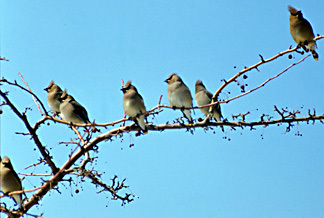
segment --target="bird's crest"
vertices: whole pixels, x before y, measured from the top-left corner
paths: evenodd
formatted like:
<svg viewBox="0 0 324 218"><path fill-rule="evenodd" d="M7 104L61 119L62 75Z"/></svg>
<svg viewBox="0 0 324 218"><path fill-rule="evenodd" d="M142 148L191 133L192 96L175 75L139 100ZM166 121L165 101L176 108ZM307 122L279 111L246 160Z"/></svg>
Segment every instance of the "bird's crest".
<svg viewBox="0 0 324 218"><path fill-rule="evenodd" d="M288 8L289 12L293 15L297 15L297 14L299 11L293 7L289 5Z"/></svg>

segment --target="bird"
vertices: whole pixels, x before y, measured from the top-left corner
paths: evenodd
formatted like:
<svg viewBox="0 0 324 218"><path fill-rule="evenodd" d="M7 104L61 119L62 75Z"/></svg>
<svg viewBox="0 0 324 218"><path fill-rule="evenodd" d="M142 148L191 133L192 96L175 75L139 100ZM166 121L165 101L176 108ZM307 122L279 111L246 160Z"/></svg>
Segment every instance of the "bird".
<svg viewBox="0 0 324 218"><path fill-rule="evenodd" d="M47 101L48 99L48 104L51 109L55 114L59 114L60 112L60 101L58 100L63 93L62 89L57 85L55 84L53 80L52 80L48 86L48 87L44 89L44 90L48 92Z"/></svg>
<svg viewBox="0 0 324 218"><path fill-rule="evenodd" d="M71 95L67 94L66 88L63 93L59 99L60 103L60 109L63 119L67 121L75 123L84 124L90 123L86 109L74 99Z"/></svg>
<svg viewBox="0 0 324 218"><path fill-rule="evenodd" d="M292 37L297 44L302 46L305 51L306 51L305 46L310 50L315 60L318 60L318 55L315 50L316 46L317 47L316 43L314 39L315 37L311 24L304 18L302 13L301 10L298 10L291 6L287 6L290 13L289 20L290 18L290 32Z"/></svg>
<svg viewBox="0 0 324 218"><path fill-rule="evenodd" d="M127 81L127 83L123 86L121 90L123 93L123 106L125 114L126 114L133 119L142 130L145 135L148 131L144 121L146 110L142 96L137 91L136 87L131 84L131 81Z"/></svg>
<svg viewBox="0 0 324 218"><path fill-rule="evenodd" d="M207 90L202 81L198 80L197 79L195 86L195 99L198 106L201 106L206 105L211 103L212 101L213 94ZM212 107L212 116L217 122L221 121L222 116L221 111L220 104L217 104ZM200 109L204 115L208 116L210 107L206 107L204 108L200 108Z"/></svg>
<svg viewBox="0 0 324 218"><path fill-rule="evenodd" d="M3 193L6 194L10 193L10 192L22 190L21 180L20 179L14 169L11 163L9 158L6 155L1 161L1 156L0 158L1 162L0 169L0 188ZM18 194L15 194L10 196L14 199L15 203L19 205L19 208L22 208L23 199L22 198L22 193Z"/></svg>
<svg viewBox="0 0 324 218"><path fill-rule="evenodd" d="M180 77L175 73L173 73L164 81L169 84L168 85L168 100L171 106L174 107L182 107L181 111L183 112L184 117L188 119L189 123L193 123L193 120L191 116L191 111L188 109L183 109L192 107L192 97L189 89L184 83Z"/></svg>

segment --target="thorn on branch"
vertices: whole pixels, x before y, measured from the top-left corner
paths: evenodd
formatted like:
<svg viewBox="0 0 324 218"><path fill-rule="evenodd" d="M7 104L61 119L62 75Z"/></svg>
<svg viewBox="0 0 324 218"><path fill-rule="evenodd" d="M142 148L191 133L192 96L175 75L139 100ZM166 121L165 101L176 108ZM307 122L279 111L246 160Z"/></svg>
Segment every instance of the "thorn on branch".
<svg viewBox="0 0 324 218"><path fill-rule="evenodd" d="M291 123L289 122L287 123L288 125L286 129L286 134L288 131L289 133L292 127L293 129L294 125Z"/></svg>
<svg viewBox="0 0 324 218"><path fill-rule="evenodd" d="M238 119L236 118L240 117L243 119L240 121L245 122L245 117L249 114L251 113L249 112L244 113L246 114L241 114L241 113L237 115L232 115L233 120L234 119Z"/></svg>
<svg viewBox="0 0 324 218"><path fill-rule="evenodd" d="M287 115L293 119L297 118L296 117L296 114L300 114L300 111L296 110L298 111L289 112L289 115Z"/></svg>
<svg viewBox="0 0 324 218"><path fill-rule="evenodd" d="M225 79L221 79L221 82L225 82L223 83L227 84L227 80Z"/></svg>
<svg viewBox="0 0 324 218"><path fill-rule="evenodd" d="M263 113L261 116L260 120L263 122L264 120L265 115L266 116L270 116Z"/></svg>
<svg viewBox="0 0 324 218"><path fill-rule="evenodd" d="M274 107L274 109L281 117L283 121L285 118L282 112L281 113L275 104Z"/></svg>
<svg viewBox="0 0 324 218"><path fill-rule="evenodd" d="M265 63L263 56L260 54L259 55L260 59L261 57L261 62L264 63Z"/></svg>
<svg viewBox="0 0 324 218"><path fill-rule="evenodd" d="M316 116L316 112L315 108L313 108L313 112L312 114L310 109L308 109L308 113L309 117L313 118L314 117Z"/></svg>

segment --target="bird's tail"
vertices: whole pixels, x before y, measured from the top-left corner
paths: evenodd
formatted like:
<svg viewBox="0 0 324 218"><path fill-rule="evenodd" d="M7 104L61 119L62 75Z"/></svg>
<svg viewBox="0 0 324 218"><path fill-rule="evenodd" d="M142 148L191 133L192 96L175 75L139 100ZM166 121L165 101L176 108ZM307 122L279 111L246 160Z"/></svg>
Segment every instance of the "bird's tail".
<svg viewBox="0 0 324 218"><path fill-rule="evenodd" d="M311 50L313 57L315 60L318 60L319 57L315 50Z"/></svg>
<svg viewBox="0 0 324 218"><path fill-rule="evenodd" d="M213 118L218 122L220 122L222 117L220 106L220 104L216 104L213 109Z"/></svg>
<svg viewBox="0 0 324 218"><path fill-rule="evenodd" d="M11 196L13 197L13 198L17 205L18 203L20 209L21 208L22 208L23 201L22 198L22 194L15 194Z"/></svg>
<svg viewBox="0 0 324 218"><path fill-rule="evenodd" d="M184 117L188 119L189 123L193 123L193 120L191 116L191 111L187 109L186 109L182 111L184 116Z"/></svg>
<svg viewBox="0 0 324 218"><path fill-rule="evenodd" d="M145 124L144 117L144 115L141 115L140 117L136 119L136 121L139 126L143 131L143 134L146 134L148 132L147 128Z"/></svg>
<svg viewBox="0 0 324 218"><path fill-rule="evenodd" d="M213 114L213 118L218 122L222 121L221 120L222 115L218 112L215 110Z"/></svg>
<svg viewBox="0 0 324 218"><path fill-rule="evenodd" d="M315 52L316 47L317 47L315 42L313 41L312 41L308 43L306 47L310 50L312 54L314 59L317 60L318 60L319 57L316 51Z"/></svg>

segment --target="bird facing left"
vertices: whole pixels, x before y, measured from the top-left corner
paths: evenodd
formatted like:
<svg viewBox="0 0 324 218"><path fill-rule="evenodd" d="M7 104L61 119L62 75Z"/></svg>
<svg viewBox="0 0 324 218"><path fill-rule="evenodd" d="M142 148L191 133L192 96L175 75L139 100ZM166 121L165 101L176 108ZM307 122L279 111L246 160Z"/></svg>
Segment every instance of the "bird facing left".
<svg viewBox="0 0 324 218"><path fill-rule="evenodd" d="M48 87L44 89L44 90L48 92L47 101L48 99L48 104L52 111L56 114L60 113L60 103L59 99L63 93L62 89L57 85L55 84L53 80L52 80L48 86Z"/></svg>
<svg viewBox="0 0 324 218"><path fill-rule="evenodd" d="M123 105L125 113L134 120L143 131L144 135L148 132L145 123L144 119L145 119L146 108L142 97L138 92L136 88L136 87L131 84L131 81L129 81L122 87L121 91L123 92Z"/></svg>

